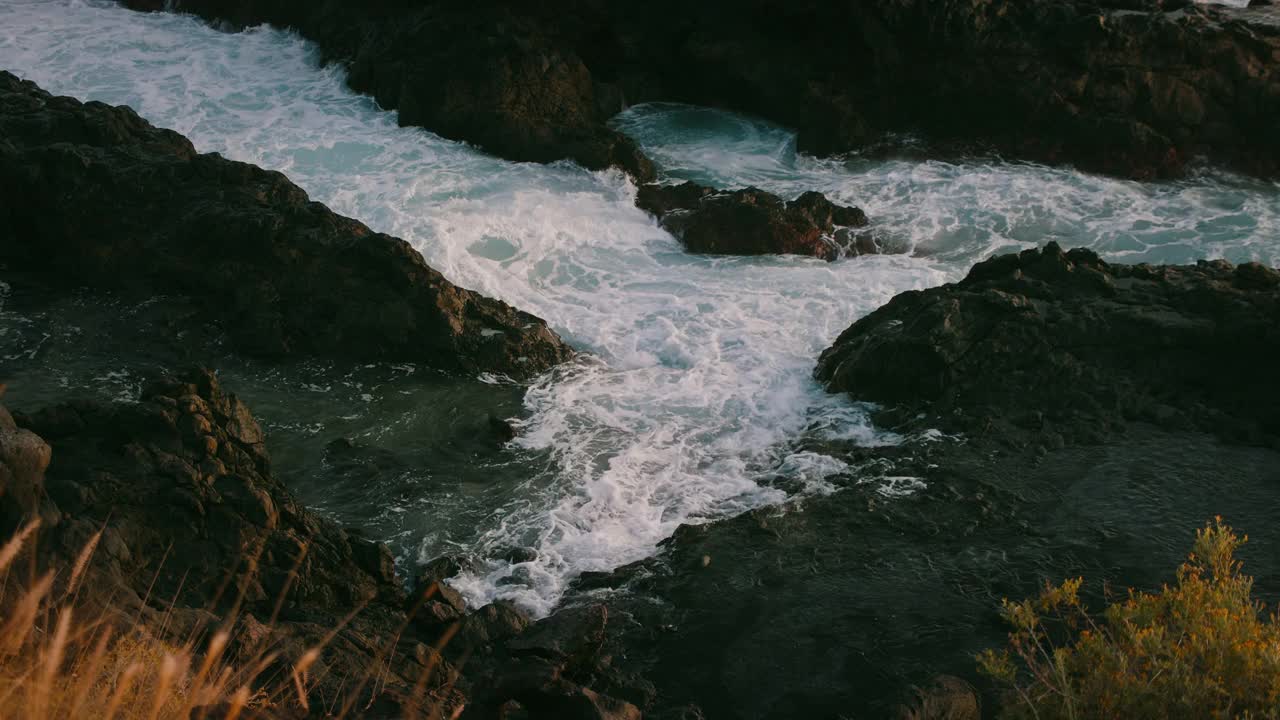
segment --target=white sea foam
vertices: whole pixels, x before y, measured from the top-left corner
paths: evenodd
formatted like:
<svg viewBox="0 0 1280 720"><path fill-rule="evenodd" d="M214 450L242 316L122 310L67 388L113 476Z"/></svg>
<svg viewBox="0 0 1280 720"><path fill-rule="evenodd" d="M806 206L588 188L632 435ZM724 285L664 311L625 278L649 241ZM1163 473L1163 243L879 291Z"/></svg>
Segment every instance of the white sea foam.
<svg viewBox="0 0 1280 720"><path fill-rule="evenodd" d="M197 147L286 172L317 200L409 241L452 280L540 315L588 357L543 377L530 390L518 445L551 452L555 469L515 490L472 549L480 557L499 557L511 545L537 548L535 561L490 560L457 582L473 603L510 598L537 613L549 612L576 573L608 569L645 557L681 523L727 515L783 499L783 492L758 480L784 475L814 493L831 490L827 477L852 471L842 462L789 444L800 433L872 444L898 441L868 424L864 407L822 392L809 377L817 355L849 323L904 290L957 279L972 261L1004 247L1027 247L1046 239L1093 246L1118 259L1189 260L1207 255L1278 262L1276 187L1216 174L1169 185L1146 186L1023 164L816 160L796 155L791 134L764 123L714 111L662 105L634 109L619 119L672 174L732 186L755 184L790 196L812 188L867 208L882 233L905 238L917 255L862 258L830 264L806 258L718 258L691 256L633 205L634 187L618 173L590 173L568 163L549 166L503 162L420 130L397 128L394 115L344 88L341 69L317 67L315 49L292 34L264 28L224 35L183 16L133 14L107 2L0 0L0 65L59 93L131 105L151 121L187 134ZM918 489L913 479L891 477L882 492L892 496Z"/></svg>

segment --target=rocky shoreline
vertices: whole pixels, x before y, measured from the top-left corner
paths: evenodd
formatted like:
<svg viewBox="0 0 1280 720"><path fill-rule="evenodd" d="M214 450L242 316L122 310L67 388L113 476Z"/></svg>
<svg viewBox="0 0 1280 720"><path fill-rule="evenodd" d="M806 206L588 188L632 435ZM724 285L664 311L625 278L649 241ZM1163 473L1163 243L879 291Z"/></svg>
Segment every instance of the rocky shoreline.
<svg viewBox="0 0 1280 720"><path fill-rule="evenodd" d="M38 517L44 534L32 567L63 567L96 542L87 571L95 601L193 638L233 621L232 656L279 651L263 682L282 685L311 648L324 646L312 670L317 707L358 707L370 717L395 717L425 700L444 717L602 720L889 716L919 686L947 696L952 718L979 718L987 687L971 687L973 652L1001 641L998 599L1027 596L1044 577L1080 574L1153 588L1176 560L1184 531L1220 511L1274 549L1274 485L1280 481L1280 380L1270 368L1280 349L1280 271L1257 264L1121 265L1054 244L978 263L961 282L902 294L850 326L817 361L815 376L830 392L877 403L871 415L902 442L877 446L805 435L794 446L841 461L830 492L797 493L790 504L678 530L653 559L578 578L560 611L536 622L506 602L470 609L446 581L461 569L453 557L399 569L386 546L305 507L288 488L251 410L203 366L151 378L135 402L74 401L20 413L0 408L0 534ZM935 143L984 147L1143 178L1178 174L1198 152L1264 176L1280 170L1276 65L1280 32L1241 13L1174 2L887 2L834 6L666 8L590 2L534 7L426 5L182 0L175 7L234 24L294 24L335 62L350 62L350 82L415 123L517 160L572 159L589 168L619 167L641 182L637 202L695 253L800 253L824 259L885 252L863 212L809 192L789 201L763 191L652 184L653 165L606 121L626 102L670 98L750 110L799 127L801 147L819 153L865 149L891 130L916 129ZM272 359L408 360L446 372L534 378L574 354L539 318L451 284L408 245L314 203L283 175L204 153L125 108L56 97L0 71L0 175L3 279L57 291L85 286L140 297L175 294L195 310L172 322L215 325L240 353ZM325 445L325 460L358 487L397 462L373 446L340 439ZM1264 552L1248 557L1264 597L1280 593L1280 564ZM848 40L821 74L805 59L823 41ZM1224 102L1222 85L1253 103L1244 108ZM154 0L127 0L133 8L161 9ZM515 430L494 419L502 441Z"/></svg>
<svg viewBox="0 0 1280 720"><path fill-rule="evenodd" d="M333 213L279 173L197 151L178 133L153 127L131 109L55 96L0 70L0 190L7 199L0 215L12 238L0 246L0 262L27 281L51 287L113 289L147 297L162 293L187 296L247 354L276 358L308 356L413 361L455 372L493 371L518 378L529 378L569 358L573 351L538 318L450 283L403 240L374 232L357 221Z"/></svg>
<svg viewBox="0 0 1280 720"><path fill-rule="evenodd" d="M1185 267L1108 264L1087 250L1064 251L1054 245L979 262L962 282L900 295L854 324L823 355L814 374L831 391L882 403L874 419L904 436L900 444L868 448L856 442L798 437L796 449L842 459L849 469L829 479L837 489L720 522L680 527L656 558L577 581L580 595L605 598L614 615L629 619L611 639L625 669L642 674L657 690L648 718L894 717L919 689L939 714L900 717L978 718L998 701L974 674L974 653L1003 642L1005 630L996 611L1001 598L1032 596L1043 579L1079 576L1156 590L1169 579L1158 569L1178 564L1177 532L1219 512L1258 529L1259 546L1280 542L1272 527L1275 482L1280 481L1280 386L1266 368L1280 349L1280 272L1255 264L1207 262ZM1263 597L1280 596L1280 567L1267 549L1247 556ZM1106 598L1095 585L1093 602Z"/></svg>
<svg viewBox="0 0 1280 720"><path fill-rule="evenodd" d="M395 717L407 707L431 707L443 717L507 717L499 709L515 701L533 718L575 717L626 720L641 716L632 705L587 688L575 681L592 678L608 616L603 606L569 609L535 623L511 605L495 604L471 611L429 566L409 583L397 571L387 547L305 509L274 475L265 435L248 408L207 370L196 369L153 381L136 403L73 402L26 414L0 410L0 527L6 538L31 518L42 519L40 566L69 567L87 544L97 543L85 576L94 601L125 615L164 619L153 624L176 638L198 637L231 625L230 655L247 662L269 651L279 657L257 680L268 689L289 681L293 667L311 648L323 648L311 669L313 703L362 709L362 716Z"/></svg>
<svg viewBox="0 0 1280 720"><path fill-rule="evenodd" d="M889 0L844 5L816 2L747 5L568 1L516 7L503 3L296 2L289 0L123 0L127 7L144 10L176 9L235 27L265 23L294 28L321 48L326 61L348 63L350 86L401 112L399 121L469 142L513 160L573 159L588 168L618 167L644 182L654 176L653 166L632 142L608 127L607 119L630 104L669 99L760 115L798 130L800 150L821 155L893 147L893 134L913 131L938 148L968 148L1140 178L1176 176L1199 156L1269 177L1280 171L1280 144L1272 130L1280 117L1280 80L1277 76L1280 28L1266 8L1231 9L1178 0L1051 1Z"/></svg>
<svg viewBox="0 0 1280 720"><path fill-rule="evenodd" d="M1054 242L1043 247L978 263L960 283L900 295L846 330L820 358L814 375L830 390L894 407L901 419L925 414L948 429L970 433L1009 432L1011 426L1031 429L1053 444L1101 438L1121 430L1126 421L1145 421L1176 429L1205 431L1242 444L1274 444L1280 437L1280 405L1257 401L1280 396L1280 379L1266 370L1280 351L1280 272L1254 262L1234 266L1224 261L1208 261L1187 267L1109 264L1087 249L1064 251Z"/></svg>
<svg viewBox="0 0 1280 720"><path fill-rule="evenodd" d="M789 254L808 255L831 261L844 257L889 252L868 233L858 231L868 225L867 215L859 208L834 204L819 192L807 192L789 202L755 187L724 193L690 181L677 185L645 185L638 190L636 205L657 217L662 227L681 240L689 251L697 253L740 255Z"/></svg>

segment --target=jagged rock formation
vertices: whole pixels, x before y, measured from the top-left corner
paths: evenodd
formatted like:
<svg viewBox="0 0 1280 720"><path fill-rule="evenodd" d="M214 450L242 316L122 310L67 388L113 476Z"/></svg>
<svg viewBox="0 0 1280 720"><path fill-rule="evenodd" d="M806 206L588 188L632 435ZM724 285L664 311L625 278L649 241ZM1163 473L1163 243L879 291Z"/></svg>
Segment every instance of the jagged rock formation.
<svg viewBox="0 0 1280 720"><path fill-rule="evenodd" d="M491 605L470 613L458 595L440 583L448 573L429 575L408 593L386 547L304 509L273 474L264 434L247 407L206 370L195 370L149 384L138 403L73 402L12 418L0 408L0 538L6 538L22 522L38 515L45 521L39 563L66 568L100 530L84 589L93 601L133 616L161 620L177 638L197 637L232 622L230 656L250 663L270 652L280 654L258 679L259 684L290 682L291 668L310 648L324 646L309 675L317 711L349 705L377 716L397 716L404 707L435 708L442 717L494 718L519 708L531 718L637 719L636 707L581 685L602 662L599 637L608 621L603 609L567 611L534 624L510 605ZM433 649L447 638L443 657ZM467 676L458 675L465 659Z"/></svg>
<svg viewBox="0 0 1280 720"><path fill-rule="evenodd" d="M319 45L328 59L351 63L350 84L401 111L401 121L469 141L518 161L574 158L589 168L618 165L644 181L653 171L631 143L606 128L605 120L631 102L676 100L746 111L798 128L800 149L826 155L875 145L889 133L912 131L948 148L992 147L1009 155L1140 177L1177 174L1200 152L1247 170L1271 175L1280 170L1280 141L1272 131L1280 119L1280 26L1267 8L1220 9L1183 0L878 0L855 3L804 2L698 3L571 0L515 6L494 1L454 2L243 0L177 0L170 5L206 18L243 25L265 22L296 28ZM157 11L166 5L158 0L123 0L130 7Z"/></svg>
<svg viewBox="0 0 1280 720"><path fill-rule="evenodd" d="M282 174L209 154L199 154L182 135L150 125L128 108L51 96L32 84L0 71L0 191L6 199L0 217L7 234L0 246L0 260L12 270L58 287L85 285L149 294L166 293L190 296L247 352L267 356L321 355L353 358L410 360L456 371L490 370L527 378L570 357L571 351L540 319L450 283L403 240L378 233L315 202Z"/></svg>
<svg viewBox="0 0 1280 720"><path fill-rule="evenodd" d="M568 157L593 170L617 166L640 180L652 179L654 167L631 140L604 125L623 103L618 89L600 85L577 50L581 29L573 7L520 6L486 0L478 3L408 3L397 0L304 2L288 0L193 0L171 4L158 0L127 0L126 6L146 10L174 9L239 26L267 23L295 28L319 45L327 59L350 64L349 82L354 89L373 95L382 106L398 109L401 124L423 126L446 137L468 141L511 160L547 162Z"/></svg>
<svg viewBox="0 0 1280 720"><path fill-rule="evenodd" d="M820 358L815 375L828 389L903 408L907 415L925 411L970 431L1001 422L1099 437L1128 420L1145 420L1183 428L1197 428L1239 441L1272 443L1280 434L1280 379L1270 370L1280 349L1280 272L1255 263L1234 266L1223 261L1202 262L1194 266L1111 265L1083 248L1065 252L1052 242L1047 247L995 258L976 265L962 282L923 291L905 292L848 328Z"/></svg>
<svg viewBox="0 0 1280 720"><path fill-rule="evenodd" d="M664 228L680 239L690 251L701 253L745 255L774 254L801 254L830 260L849 255L876 254L888 251L869 234L855 232L869 223L866 215L859 208L836 205L819 192L807 192L792 201L785 201L773 194L754 188L723 192L691 182L676 185L645 185L639 189L636 204L656 216Z"/></svg>
<svg viewBox="0 0 1280 720"><path fill-rule="evenodd" d="M855 323L820 357L816 376L833 391L884 404L875 421L902 432L901 444L868 447L852 434L803 433L791 449L838 460L844 467L825 478L839 493L802 493L792 507L759 509L724 521L680 527L657 558L578 579L579 591L626 588L610 598L610 613L631 619L612 640L619 670L642 673L658 690L654 712L665 717L890 717L915 688L932 686L947 711L975 717L979 700L964 683L930 680L939 675L959 676L987 691L974 669L974 653L1007 640L997 612L1000 599L1033 595L1046 578L1085 576L1096 607L1110 583L1157 589L1181 558L1175 541L1216 513L1268 534L1262 543L1280 542L1272 521L1280 472L1280 380L1271 368L1280 349L1280 272L1255 264L1202 263L1192 266L1110 265L1087 250L1064 251L1052 245L979 263L959 283L904 293ZM1280 592L1280 571L1275 554L1264 550L1248 558L1264 592Z"/></svg>

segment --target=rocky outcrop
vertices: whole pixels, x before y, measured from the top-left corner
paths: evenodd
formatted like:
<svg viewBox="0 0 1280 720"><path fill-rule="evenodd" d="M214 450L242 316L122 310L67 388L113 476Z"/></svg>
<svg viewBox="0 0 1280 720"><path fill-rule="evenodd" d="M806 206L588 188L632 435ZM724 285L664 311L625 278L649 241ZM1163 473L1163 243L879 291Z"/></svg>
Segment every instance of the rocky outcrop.
<svg viewBox="0 0 1280 720"><path fill-rule="evenodd" d="M773 194L754 188L731 191L719 191L690 182L677 185L645 185L638 190L636 205L657 217L662 226L682 241L689 250L700 253L741 255L784 254L808 255L829 260L851 255L874 254L886 251L870 234L856 232L868 224L867 216L859 208L836 205L819 192L807 192L792 201L785 201Z"/></svg>
<svg viewBox="0 0 1280 720"><path fill-rule="evenodd" d="M978 687L986 715L995 714L1002 700L976 672L975 653L1007 643L999 600L1034 596L1047 580L1084 576L1089 607L1102 607L1106 585L1157 589L1174 579L1171 570L1182 559L1177 542L1216 513L1249 530L1255 547L1280 542L1280 528L1273 522L1280 450L1233 446L1201 433L1159 429L1140 423L1098 445L1037 448L1041 433L1015 428L1015 432L869 448L850 443L809 441L802 448L847 462L849 469L827 478L840 492L807 496L788 507L763 509L718 522L683 527L663 546L660 557L591 580L589 587L621 589L607 594L612 624L623 631L611 648L616 673L639 672L656 687L652 718L893 718L901 704L921 704L914 688L923 688L942 717L973 718L974 698L956 687L931 688L937 675L956 676ZM1260 549L1246 561L1260 583L1258 594L1280 592L1280 556ZM905 482L916 483L911 494L894 493Z"/></svg>
<svg viewBox="0 0 1280 720"><path fill-rule="evenodd" d="M636 719L638 709L581 684L602 661L598 650L607 619L602 610L572 612L533 623L513 607L494 604L469 613L460 596L442 583L449 571L432 570L408 593L387 548L302 507L273 473L264 434L247 407L206 370L194 370L149 384L138 403L73 402L12 418L0 408L1 543L24 520L40 514L45 534L38 563L67 568L87 545L94 547L83 588L92 601L167 628L182 641L219 628L231 628L229 657L250 665L277 654L254 684L291 683L292 666L312 648L323 648L309 672L311 696L329 707L359 707L375 716L398 717L407 706L434 709L442 717L497 718L519 706L528 718ZM24 492L13 492L12 476L24 478Z"/></svg>
<svg viewBox="0 0 1280 720"><path fill-rule="evenodd" d="M631 140L606 126L605 121L622 107L620 91L597 81L582 54L583 28L572 4L522 7L490 0L471 3L406 3L389 0L371 2L275 0L184 0L176 2L125 0L123 4L141 10L175 9L241 27L265 22L295 28L318 44L327 59L349 64L348 82L355 90L373 95L383 107L398 109L401 124L423 126L445 137L467 141L511 160L545 162L569 158L590 169L618 167L641 181L653 178L654 167Z"/></svg>
<svg viewBox="0 0 1280 720"><path fill-rule="evenodd" d="M47 505L44 501L43 486L44 473L51 461L51 449L43 439L29 430L18 427L7 409L0 405L0 499L8 499L0 505L0 533L10 534L28 517L42 517L49 514ZM0 384L0 398L4 392L4 386Z"/></svg>
<svg viewBox="0 0 1280 720"><path fill-rule="evenodd" d="M489 0L466 3L438 0L427 3L270 0L123 0L130 7L155 10L166 5L238 26L265 22L294 27L319 44L328 59L350 63L350 85L401 111L401 120L479 144L514 160L576 159L588 167L621 166L643 180L651 171L635 147L605 126L604 120L630 102L676 100L743 110L797 128L801 150L824 155L876 145L890 133L914 132L950 149L995 149L1003 154L1140 177L1177 174L1199 153L1263 175L1280 172L1280 141L1272 130L1280 119L1280 23L1269 8L1230 9L1177 0L876 0L869 2L701 3L570 0L514 6Z"/></svg>
<svg viewBox="0 0 1280 720"><path fill-rule="evenodd" d="M820 358L815 375L830 390L903 408L908 415L924 411L973 432L1003 423L1099 437L1128 420L1144 420L1182 428L1197 428L1243 442L1275 442L1280 435L1280 379L1270 369L1280 350L1280 272L1255 263L1236 266L1217 260L1184 267L1108 264L1086 249L1064 252L1053 242L1043 248L998 257L976 265L962 282L927 290L904 293L848 328Z"/></svg>
<svg viewBox="0 0 1280 720"><path fill-rule="evenodd" d="M620 5L618 27L640 26L645 37L656 38L661 24L668 40L650 49L655 66L635 82L660 84L665 97L730 107L759 114L799 129L798 148L820 155L877 145L890 133L913 132L943 150L997 150L1000 154L1138 177L1178 174L1200 153L1249 171L1272 175L1280 169L1280 143L1270 131L1280 117L1280 79L1275 58L1280 49L1280 28L1265 19L1262 10L1225 9L1179 0L1070 0L877 0L873 2L762 4L727 13L718 2L673 14L673 4Z"/></svg>
<svg viewBox="0 0 1280 720"><path fill-rule="evenodd" d="M538 318L450 283L409 245L328 210L279 173L197 152L183 136L152 126L127 108L55 97L7 73L0 73L0 192L5 198L0 217L8 235L0 247L0 263L56 287L87 285L146 294L168 293L192 297L246 352L273 357L308 355L408 360L456 371L492 370L518 377L535 374L570 357L571 350Z"/></svg>
<svg viewBox="0 0 1280 720"><path fill-rule="evenodd" d="M1032 596L1046 579L1086 576L1093 607L1103 602L1107 585L1158 589L1179 560L1176 539L1217 513L1269 534L1266 543L1280 542L1272 520L1280 471L1280 381L1271 368L1280 349L1280 272L1254 264L1208 262L1182 267L1111 265L1085 250L1064 251L1054 244L980 263L959 283L901 294L848 329L820 359L816 375L829 389L883 404L873 419L901 433L899 443L867 447L857 433L803 432L787 451L825 458L838 468L824 479L839 492L805 493L787 507L758 509L727 520L679 528L657 558L578 579L577 593L606 597L623 633L611 639L616 672L638 672L656 687L654 714L664 717L893 717L906 702L903 717L977 717L999 699L976 673L974 654L1008 641L998 613L1000 599ZM1262 552L1248 560L1273 593L1280 590L1280 569L1275 554Z"/></svg>
<svg viewBox="0 0 1280 720"><path fill-rule="evenodd" d="M167 612L178 636L196 637L229 621L235 625L229 656L245 661L277 651L282 656L258 681L268 683L288 681L292 667L310 647L325 646L312 674L319 683L311 690L329 700L342 697L377 664L376 658L386 655L387 685L358 699L385 708L406 702L431 658L426 639L402 633L406 596L387 548L346 530L304 509L273 475L263 432L247 408L206 370L158 380L144 390L139 403L105 404L74 402L15 417L19 426L52 446L52 458L40 492L53 511L46 510L44 562L66 567L97 536L85 587L96 601L131 615ZM456 671L446 663L430 679L424 691L447 712L462 706L465 698L452 686ZM32 514L24 498L4 495L0 502L12 516Z"/></svg>

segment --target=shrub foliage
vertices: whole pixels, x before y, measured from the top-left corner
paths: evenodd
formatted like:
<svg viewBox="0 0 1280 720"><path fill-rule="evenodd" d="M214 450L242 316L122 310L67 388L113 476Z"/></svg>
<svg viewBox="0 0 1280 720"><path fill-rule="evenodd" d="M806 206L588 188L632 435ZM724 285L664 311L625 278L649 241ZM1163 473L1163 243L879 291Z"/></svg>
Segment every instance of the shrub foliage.
<svg viewBox="0 0 1280 720"><path fill-rule="evenodd" d="M1176 583L1155 593L1129 591L1127 599L1110 605L1100 619L1088 614L1079 597L1082 578L1047 586L1038 598L1019 602L1003 601L1002 614L1011 627L1007 649L983 652L978 658L981 671L1009 691L1000 717L1041 720L1111 718L1280 718L1280 625L1275 614L1267 615L1262 604L1251 597L1253 579L1244 575L1234 552L1247 541L1218 519L1197 532L1193 551L1177 572Z"/></svg>

